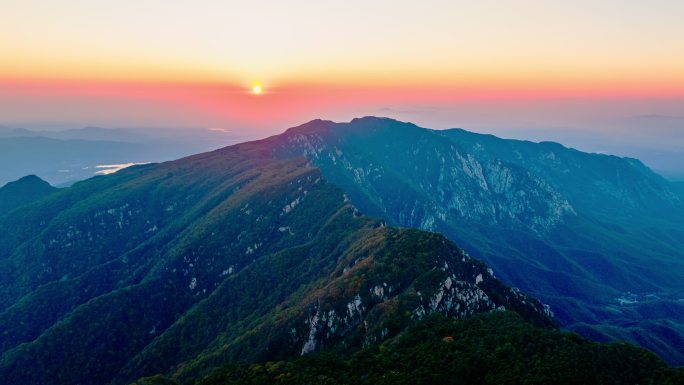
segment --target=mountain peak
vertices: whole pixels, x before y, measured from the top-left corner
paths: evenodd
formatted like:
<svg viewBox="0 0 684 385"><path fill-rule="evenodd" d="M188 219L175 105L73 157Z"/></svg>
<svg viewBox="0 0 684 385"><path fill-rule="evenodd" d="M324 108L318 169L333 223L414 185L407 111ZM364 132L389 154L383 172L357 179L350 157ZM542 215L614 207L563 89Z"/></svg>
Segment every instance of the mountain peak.
<svg viewBox="0 0 684 385"><path fill-rule="evenodd" d="M36 201L58 190L42 179L35 175L27 175L13 182L10 182L0 188L0 216L5 213L10 211L16 208Z"/></svg>
<svg viewBox="0 0 684 385"><path fill-rule="evenodd" d="M382 122L389 123L387 122L396 123L406 123L392 118L377 116L370 115L358 118L354 118L349 122L350 124L359 123L377 123Z"/></svg>
<svg viewBox="0 0 684 385"><path fill-rule="evenodd" d="M423 129L411 122L406 122L387 117L369 116L364 117L352 119L347 125L351 127L356 127L361 126L361 127L384 128L398 128Z"/></svg>
<svg viewBox="0 0 684 385"><path fill-rule="evenodd" d="M327 132L329 131L331 126L338 123L328 120L319 119L315 119L303 124L298 126L292 127L286 130L286 134L311 134Z"/></svg>
<svg viewBox="0 0 684 385"><path fill-rule="evenodd" d="M7 183L2 189L11 188L15 188L19 186L48 186L53 187L49 183L37 176L33 174L22 177L15 181Z"/></svg>
<svg viewBox="0 0 684 385"><path fill-rule="evenodd" d="M369 128L374 130L380 128L390 128L401 127L420 128L416 125L409 122L405 122L386 117L370 116L363 116L365 117L354 118L350 121L346 123L342 122L336 122L329 120L315 119L301 125L293 127L287 130L286 133L307 134L317 134L330 132L332 129L343 131L347 131L357 129L364 129Z"/></svg>

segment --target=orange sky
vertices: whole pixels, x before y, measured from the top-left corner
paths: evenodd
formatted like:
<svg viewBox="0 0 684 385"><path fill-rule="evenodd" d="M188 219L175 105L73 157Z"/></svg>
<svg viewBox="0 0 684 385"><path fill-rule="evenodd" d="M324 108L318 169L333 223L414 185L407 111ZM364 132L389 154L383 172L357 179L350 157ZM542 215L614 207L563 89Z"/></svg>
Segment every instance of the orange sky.
<svg viewBox="0 0 684 385"><path fill-rule="evenodd" d="M368 113L383 113L410 120L412 115L396 111L440 109L469 105L485 121L514 124L550 124L548 101L559 111L557 125L591 125L591 113L563 112L563 106L584 100L597 109L608 102L617 119L621 115L656 113L670 115L681 114L684 97L684 3L676 1L577 1L566 4L537 0L459 2L451 0L407 1L295 1L256 0L247 2L204 0L171 2L160 0L135 1L5 0L0 28L0 124L59 123L132 126L234 126L266 133L312 118L347 118ZM426 113L415 117L425 125L461 124L463 108L455 108L438 122ZM545 105L542 109L527 108L527 116L516 116L518 105ZM264 94L256 96L248 91L257 82L264 86ZM614 106L624 100L623 110ZM477 114L467 117L476 122Z"/></svg>

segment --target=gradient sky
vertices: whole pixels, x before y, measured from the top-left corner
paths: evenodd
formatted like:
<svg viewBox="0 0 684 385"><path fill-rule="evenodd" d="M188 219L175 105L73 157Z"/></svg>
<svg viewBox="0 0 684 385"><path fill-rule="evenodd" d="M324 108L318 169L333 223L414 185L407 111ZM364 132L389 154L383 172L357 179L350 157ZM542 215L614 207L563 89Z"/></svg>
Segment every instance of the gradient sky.
<svg viewBox="0 0 684 385"><path fill-rule="evenodd" d="M385 115L436 128L459 127L510 135L517 130L544 130L551 136L569 130L673 147L684 150L684 132L670 127L684 112L684 2L619 0L557 2L529 0L320 1L122 0L3 0L0 15L0 124L46 127L72 125L183 127L219 127L238 131L249 137L259 137L314 118L345 120L361 115ZM657 118L647 132L632 124L644 114ZM263 85L265 93L257 96L248 92L255 82ZM669 121L667 129L655 121L661 118Z"/></svg>

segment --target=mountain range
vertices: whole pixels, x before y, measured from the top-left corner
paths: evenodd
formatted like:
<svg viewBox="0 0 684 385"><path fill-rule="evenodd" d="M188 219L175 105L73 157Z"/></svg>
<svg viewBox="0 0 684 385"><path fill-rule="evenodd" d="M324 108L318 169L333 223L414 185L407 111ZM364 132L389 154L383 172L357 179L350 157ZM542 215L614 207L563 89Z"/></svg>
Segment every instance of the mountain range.
<svg viewBox="0 0 684 385"><path fill-rule="evenodd" d="M552 142L537 143L505 139L459 130L431 130L389 119L367 117L344 123L316 120L267 140L277 157L305 156L321 169L327 179L343 188L360 211L388 220L388 224L439 232L491 266L498 277L549 304L561 325L598 340L626 340L648 347L673 363L684 364L684 196L678 183L666 181L635 159L581 152Z"/></svg>
<svg viewBox="0 0 684 385"><path fill-rule="evenodd" d="M30 176L0 189L0 194L26 197L0 212L0 374L3 383L46 384L384 383L518 383L521 375L531 383L682 383L683 371L669 368L653 354L627 344L601 345L557 329L558 324L598 339L630 339L676 363L682 352L676 345L681 332L677 294L680 287L682 227L678 227L682 193L635 160L585 154L554 144L503 141L459 131L434 131L387 119L365 118L342 124L317 120L264 140L240 144L170 162L134 166L56 190ZM633 329L652 339L634 339ZM36 189L35 196L12 192ZM626 322L612 325L611 316Z"/></svg>
<svg viewBox="0 0 684 385"><path fill-rule="evenodd" d="M90 178L103 170L101 166L164 161L215 149L238 141L232 133L202 129L115 129L92 127L59 131L34 130L15 128L0 127L0 163L6 166L0 167L0 186L29 174L34 174L56 186L67 186L79 180Z"/></svg>

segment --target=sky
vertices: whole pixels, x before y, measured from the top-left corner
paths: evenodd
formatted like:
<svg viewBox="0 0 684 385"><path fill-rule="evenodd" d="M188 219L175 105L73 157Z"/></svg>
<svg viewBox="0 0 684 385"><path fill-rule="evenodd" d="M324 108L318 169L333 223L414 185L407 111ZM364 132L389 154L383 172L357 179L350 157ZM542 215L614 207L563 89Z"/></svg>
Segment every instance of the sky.
<svg viewBox="0 0 684 385"><path fill-rule="evenodd" d="M248 137L262 137L315 118L345 120L364 115L388 116L434 128L459 127L506 136L563 139L594 150L630 145L684 152L684 2L663 0L646 1L622 0L555 2L536 0L311 1L145 0L2 0L0 19L0 124L41 128L92 125L111 127L192 127L234 130ZM264 90L258 95L251 91L256 84Z"/></svg>

